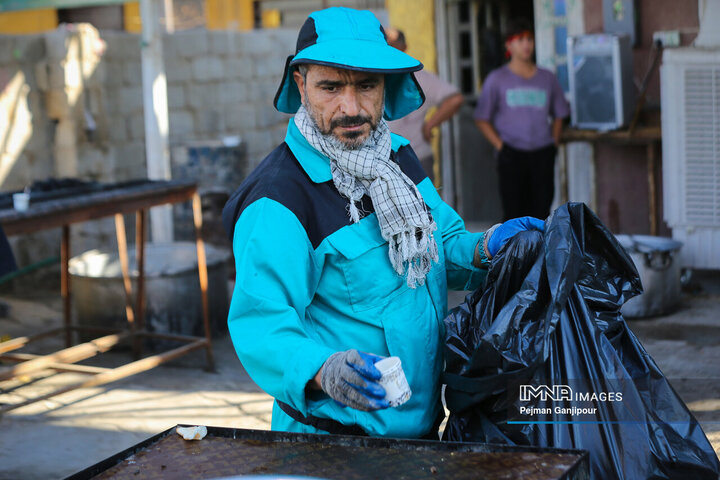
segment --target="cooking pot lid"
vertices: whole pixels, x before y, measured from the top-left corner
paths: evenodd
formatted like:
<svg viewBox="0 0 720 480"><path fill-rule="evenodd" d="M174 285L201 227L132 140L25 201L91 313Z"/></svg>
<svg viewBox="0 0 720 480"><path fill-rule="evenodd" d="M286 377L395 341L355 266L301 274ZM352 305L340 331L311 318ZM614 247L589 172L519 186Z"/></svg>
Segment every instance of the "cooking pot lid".
<svg viewBox="0 0 720 480"><path fill-rule="evenodd" d="M680 242L671 238L645 235L627 235L621 234L616 236L617 240L627 251L632 252L648 253L659 252L670 252L680 250L683 244Z"/></svg>

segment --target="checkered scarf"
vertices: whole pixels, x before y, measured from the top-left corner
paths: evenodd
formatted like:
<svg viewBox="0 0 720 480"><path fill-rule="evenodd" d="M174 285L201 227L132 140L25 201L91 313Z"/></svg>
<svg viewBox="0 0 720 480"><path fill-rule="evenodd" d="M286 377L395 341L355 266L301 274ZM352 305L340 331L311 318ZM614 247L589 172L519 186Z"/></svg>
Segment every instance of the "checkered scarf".
<svg viewBox="0 0 720 480"><path fill-rule="evenodd" d="M357 223L360 219L357 203L365 194L369 195L374 206L383 238L389 243L389 259L398 275L406 275L407 284L411 289L423 284L433 262L438 262L438 249L433 234L437 227L415 185L390 158L391 148L390 129L383 118L366 143L356 150L347 149L321 133L305 108L301 106L294 119L299 130L312 146L330 159L331 172L335 186L342 195L349 199L348 212L352 222Z"/></svg>

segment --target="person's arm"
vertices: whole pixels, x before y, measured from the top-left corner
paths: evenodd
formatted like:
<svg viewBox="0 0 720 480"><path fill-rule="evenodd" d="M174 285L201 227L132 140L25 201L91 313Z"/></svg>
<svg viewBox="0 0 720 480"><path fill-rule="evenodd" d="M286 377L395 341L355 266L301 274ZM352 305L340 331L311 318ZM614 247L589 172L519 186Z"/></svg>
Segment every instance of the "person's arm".
<svg viewBox="0 0 720 480"><path fill-rule="evenodd" d="M228 317L228 326L238 357L252 379L270 395L286 403L305 416L307 411L307 390L321 389L332 398L346 406L365 411L369 411L390 407L384 399L385 391L377 382L381 375L373 365L380 357L355 350L337 352L313 339L312 327L307 321L305 311L312 301L320 275L320 268L316 261L313 248L303 227L295 215L284 206L268 198L262 198L246 208L236 222L233 245L236 263L236 284Z"/></svg>
<svg viewBox="0 0 720 480"><path fill-rule="evenodd" d="M552 126L552 134L555 146L559 145L561 138L563 123L563 119L570 115L570 107L565 98L565 95L557 79L557 77L553 76L552 81L551 98L552 102L551 104L550 115L553 119Z"/></svg>
<svg viewBox="0 0 720 480"><path fill-rule="evenodd" d="M438 244L442 243L444 254L444 263L448 289L453 290L472 290L481 287L487 273L487 266L477 266L475 260L475 255L477 244L483 240L483 233L472 233L467 231L463 221L454 209L444 202L433 187L421 184L418 187L425 202L428 206L437 225L437 230L434 235Z"/></svg>
<svg viewBox="0 0 720 480"><path fill-rule="evenodd" d="M288 404L303 414L307 413L306 390L324 363L336 351L315 341L308 330L305 311L312 301L320 274L312 246L303 227L295 215L281 204L264 197L248 206L236 221L233 240L233 249L236 266L236 281L228 316L228 328L238 357L251 378L268 394Z"/></svg>
<svg viewBox="0 0 720 480"><path fill-rule="evenodd" d="M503 142L494 126L490 122L486 120L474 120L478 128L483 134L495 149L499 151L503 147Z"/></svg>
<svg viewBox="0 0 720 480"><path fill-rule="evenodd" d="M462 105L464 100L461 93L456 93L444 99L433 114L427 119L425 121L422 128L422 133L425 140L430 141L432 137L432 129L449 119L459 110Z"/></svg>
<svg viewBox="0 0 720 480"><path fill-rule="evenodd" d="M563 118L554 118L552 125L552 136L556 147L559 146L562 132L563 124Z"/></svg>
<svg viewBox="0 0 720 480"><path fill-rule="evenodd" d="M322 372L322 368L320 368L316 374L310 382L308 382L307 387L308 388L312 390L320 390L322 389L321 384Z"/></svg>

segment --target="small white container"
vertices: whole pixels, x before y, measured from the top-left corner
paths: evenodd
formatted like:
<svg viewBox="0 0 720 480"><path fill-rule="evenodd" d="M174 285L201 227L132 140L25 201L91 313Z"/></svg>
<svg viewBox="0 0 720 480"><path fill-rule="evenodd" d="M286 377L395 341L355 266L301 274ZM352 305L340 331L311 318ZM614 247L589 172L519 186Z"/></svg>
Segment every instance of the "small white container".
<svg viewBox="0 0 720 480"><path fill-rule="evenodd" d="M14 209L20 211L24 211L29 208L30 198L30 193L25 192L13 193L13 203Z"/></svg>
<svg viewBox="0 0 720 480"><path fill-rule="evenodd" d="M401 361L399 357L393 356L381 360L374 364L382 375L379 384L385 389L386 393L385 399L393 408L402 405L410 399L412 393L401 365Z"/></svg>

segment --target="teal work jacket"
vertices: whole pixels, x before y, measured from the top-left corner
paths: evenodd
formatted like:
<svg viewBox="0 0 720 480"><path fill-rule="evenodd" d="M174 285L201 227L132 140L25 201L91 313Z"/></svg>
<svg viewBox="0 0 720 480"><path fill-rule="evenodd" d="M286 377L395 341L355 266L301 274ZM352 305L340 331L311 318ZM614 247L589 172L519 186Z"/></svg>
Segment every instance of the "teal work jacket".
<svg viewBox="0 0 720 480"><path fill-rule="evenodd" d="M438 227L434 235L438 244L439 260L428 274L424 285L411 290L390 265L387 242L383 239L369 196L360 200L365 216L356 224L351 223L347 210L348 200L335 189L328 160L305 140L291 119L284 142L258 166L231 197L223 212L224 222L232 236L237 276L228 318L229 331L238 356L251 378L266 392L301 413L361 427L371 436L418 438L429 432L440 410L440 375L443 365L444 327L448 289L472 290L481 286L487 272L472 265L474 250L482 234L467 232L459 215L440 198L404 137L392 135L392 158L416 184ZM399 356L413 394L408 402L401 406L368 413L342 406L323 393L305 388L331 354L353 348L383 356ZM294 420L274 404L272 430L303 432L320 432Z"/></svg>

